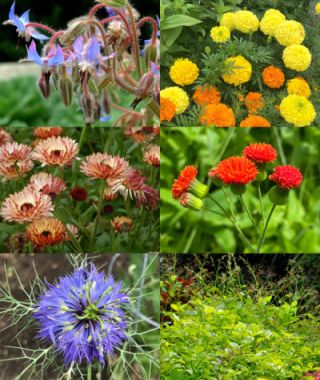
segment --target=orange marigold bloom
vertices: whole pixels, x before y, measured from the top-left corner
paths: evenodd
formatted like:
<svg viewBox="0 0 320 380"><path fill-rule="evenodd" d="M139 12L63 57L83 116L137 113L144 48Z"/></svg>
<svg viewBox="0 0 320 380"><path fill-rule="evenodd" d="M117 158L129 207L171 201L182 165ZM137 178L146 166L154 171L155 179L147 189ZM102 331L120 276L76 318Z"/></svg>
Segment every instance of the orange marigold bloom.
<svg viewBox="0 0 320 380"><path fill-rule="evenodd" d="M129 168L129 164L126 160L119 156L113 156L106 153L95 153L87 156L81 164L80 169L86 176L97 179L110 179L122 177Z"/></svg>
<svg viewBox="0 0 320 380"><path fill-rule="evenodd" d="M240 123L240 127L271 127L271 125L268 120L267 120L261 116L253 115L251 116L249 116Z"/></svg>
<svg viewBox="0 0 320 380"><path fill-rule="evenodd" d="M28 225L26 232L27 239L36 245L36 246L41 247L49 246L57 244L65 240L67 232L64 225L59 219L53 218L41 218L34 221Z"/></svg>
<svg viewBox="0 0 320 380"><path fill-rule="evenodd" d="M220 162L214 172L219 179L226 184L245 185L255 179L258 173L258 169L252 161L244 157L236 156L232 156Z"/></svg>
<svg viewBox="0 0 320 380"><path fill-rule="evenodd" d="M34 136L40 139L47 139L47 138L60 136L63 132L63 128L61 127L37 127L33 132Z"/></svg>
<svg viewBox="0 0 320 380"><path fill-rule="evenodd" d="M13 139L11 135L2 128L0 128L0 146L4 145L4 144L13 142Z"/></svg>
<svg viewBox="0 0 320 380"><path fill-rule="evenodd" d="M129 232L133 227L133 221L131 218L123 216L119 216L121 217L115 217L112 221L111 219L111 224L115 231L115 232L119 233L124 232Z"/></svg>
<svg viewBox="0 0 320 380"><path fill-rule="evenodd" d="M203 125L219 127L235 127L235 117L232 109L224 104L220 103L218 104L210 104L206 105L201 113L200 118L200 123Z"/></svg>
<svg viewBox="0 0 320 380"><path fill-rule="evenodd" d="M176 107L174 103L170 100L166 98L162 97L160 97L160 122L167 121L171 121L175 115L176 111Z"/></svg>
<svg viewBox="0 0 320 380"><path fill-rule="evenodd" d="M66 189L66 187L64 181L59 177L55 177L50 174L45 172L41 172L41 173L34 174L30 179L30 188L32 188L36 191L38 191L44 194L51 196L51 198L55 198L59 193Z"/></svg>
<svg viewBox="0 0 320 380"><path fill-rule="evenodd" d="M264 84L270 88L275 89L277 89L283 86L285 82L285 76L281 69L274 66L268 66L263 70L262 75L263 80Z"/></svg>
<svg viewBox="0 0 320 380"><path fill-rule="evenodd" d="M196 180L197 172L198 174L198 170L195 166L189 165L191 166L186 166L180 173L178 177L174 182L172 188L172 194L174 199L177 199L191 187L192 182Z"/></svg>
<svg viewBox="0 0 320 380"><path fill-rule="evenodd" d="M220 92L214 86L208 85L204 85L202 86L198 86L195 91L193 97L193 101L197 104L201 106L204 106L208 104L216 104L220 103L221 97Z"/></svg>
<svg viewBox="0 0 320 380"><path fill-rule="evenodd" d="M32 158L39 161L44 165L56 165L61 166L70 165L75 158L79 151L78 143L74 140L68 137L59 137L51 137L40 142L36 145L32 154Z"/></svg>
<svg viewBox="0 0 320 380"><path fill-rule="evenodd" d="M150 165L157 167L161 166L160 165L160 146L151 144L149 145L148 145L144 153L144 155L143 160Z"/></svg>
<svg viewBox="0 0 320 380"><path fill-rule="evenodd" d="M258 111L264 107L264 102L261 94L257 92L249 92L246 96L244 101L245 103L245 105L249 112L249 114L256 114L257 112Z"/></svg>
<svg viewBox="0 0 320 380"><path fill-rule="evenodd" d="M1 214L4 220L11 222L17 222L21 224L25 222L30 222L36 219L43 217L52 216L53 207L51 198L47 195L26 188L21 191L17 193L12 194L4 200L0 214Z"/></svg>
<svg viewBox="0 0 320 380"><path fill-rule="evenodd" d="M264 143L254 143L244 148L243 153L245 157L259 164L262 164L274 161L275 160L277 156L277 152L275 148L270 144Z"/></svg>

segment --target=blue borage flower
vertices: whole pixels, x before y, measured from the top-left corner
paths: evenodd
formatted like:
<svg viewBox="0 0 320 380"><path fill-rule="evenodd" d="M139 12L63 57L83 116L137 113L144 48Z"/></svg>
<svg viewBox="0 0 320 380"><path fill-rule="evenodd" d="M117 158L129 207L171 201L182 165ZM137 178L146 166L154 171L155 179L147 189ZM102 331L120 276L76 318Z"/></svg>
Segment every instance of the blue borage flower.
<svg viewBox="0 0 320 380"><path fill-rule="evenodd" d="M51 67L53 67L62 64L64 61L64 53L62 49L59 45L51 47L46 57L41 58L37 51L35 42L33 40L27 50L28 54L28 61L34 62L41 66L43 69L49 71Z"/></svg>
<svg viewBox="0 0 320 380"><path fill-rule="evenodd" d="M47 341L51 341L58 352L63 354L66 364L86 362L90 363L98 359L104 365L106 356L113 355L116 348L120 346L127 338L125 330L127 326L125 314L121 307L128 301L128 296L121 292L122 282L116 283L112 276L106 278L103 272L99 273L92 263L88 269L82 267L76 270L70 275L61 277L56 285L48 284L48 289L40 298L33 317L39 321L40 327L38 337Z"/></svg>
<svg viewBox="0 0 320 380"><path fill-rule="evenodd" d="M43 40L47 40L50 38L45 35L38 32L32 27L26 27L27 24L30 23L29 14L30 10L28 10L21 15L20 17L15 14L15 3L14 1L10 9L9 15L9 19L3 24L8 24L16 26L19 34L19 36L24 37L28 42L32 36L34 39Z"/></svg>

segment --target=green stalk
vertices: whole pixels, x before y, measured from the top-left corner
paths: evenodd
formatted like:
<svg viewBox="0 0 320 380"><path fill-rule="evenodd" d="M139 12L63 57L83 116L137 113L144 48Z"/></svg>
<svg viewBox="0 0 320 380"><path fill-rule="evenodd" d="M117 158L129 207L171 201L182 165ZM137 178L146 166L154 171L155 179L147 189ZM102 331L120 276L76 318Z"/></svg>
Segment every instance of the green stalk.
<svg viewBox="0 0 320 380"><path fill-rule="evenodd" d="M98 202L97 213L94 224L90 240L89 248L89 252L91 252L93 248L95 240L98 224L100 220L103 202L104 196L105 182L106 181L102 180L102 184L101 186L99 198Z"/></svg>
<svg viewBox="0 0 320 380"><path fill-rule="evenodd" d="M263 206L262 201L261 186L259 182L258 187L258 192L260 205L261 213L262 217L263 225L265 224L265 217L264 210Z"/></svg>
<svg viewBox="0 0 320 380"><path fill-rule="evenodd" d="M87 368L87 380L92 380L92 366L90 363Z"/></svg>
<svg viewBox="0 0 320 380"><path fill-rule="evenodd" d="M241 195L239 195L240 200L243 208L246 212L250 219L257 233L259 234L259 232L254 220L251 213L246 204L244 201L243 196Z"/></svg>
<svg viewBox="0 0 320 380"><path fill-rule="evenodd" d="M267 218L266 224L265 224L263 232L260 239L257 251L257 253L260 253L262 247L264 242L267 229L272 216L274 211L276 207L276 205L274 204L271 209L269 214Z"/></svg>

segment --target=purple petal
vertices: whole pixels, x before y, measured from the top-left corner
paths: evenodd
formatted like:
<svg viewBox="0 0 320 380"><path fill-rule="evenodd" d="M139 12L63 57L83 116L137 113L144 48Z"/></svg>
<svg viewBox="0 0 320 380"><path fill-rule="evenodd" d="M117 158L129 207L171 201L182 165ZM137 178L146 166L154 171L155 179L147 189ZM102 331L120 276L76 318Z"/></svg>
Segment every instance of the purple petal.
<svg viewBox="0 0 320 380"><path fill-rule="evenodd" d="M91 41L86 53L86 60L90 62L97 62L97 56L99 55L100 51L100 45L98 41L94 36L93 38L92 36Z"/></svg>
<svg viewBox="0 0 320 380"><path fill-rule="evenodd" d="M57 48L51 48L49 53L48 56L49 57L48 62L49 66L53 66L58 65L64 62L64 53L61 47L58 44Z"/></svg>
<svg viewBox="0 0 320 380"><path fill-rule="evenodd" d="M73 46L73 48L75 52L78 59L79 60L81 60L82 56L83 46L83 38L84 37L80 36L74 41Z"/></svg>
<svg viewBox="0 0 320 380"><path fill-rule="evenodd" d="M151 69L154 74L159 75L160 73L159 74L159 69L157 65L153 62L151 62L150 67L151 65Z"/></svg>
<svg viewBox="0 0 320 380"><path fill-rule="evenodd" d="M27 10L27 11L23 13L20 17L20 19L23 23L24 24L28 24L30 22L29 15L30 10Z"/></svg>
<svg viewBox="0 0 320 380"><path fill-rule="evenodd" d="M110 120L112 117L111 115L106 115L100 118L101 123L102 122L105 122Z"/></svg>
<svg viewBox="0 0 320 380"><path fill-rule="evenodd" d="M45 35L40 33L34 29L32 28L33 29L30 34L31 34L32 37L39 40L48 40L49 38L49 37Z"/></svg>
<svg viewBox="0 0 320 380"><path fill-rule="evenodd" d="M28 53L28 60L36 63L40 65L41 66L44 64L43 61L39 55L36 49L36 45L34 41L32 41L29 47L29 49L27 49Z"/></svg>

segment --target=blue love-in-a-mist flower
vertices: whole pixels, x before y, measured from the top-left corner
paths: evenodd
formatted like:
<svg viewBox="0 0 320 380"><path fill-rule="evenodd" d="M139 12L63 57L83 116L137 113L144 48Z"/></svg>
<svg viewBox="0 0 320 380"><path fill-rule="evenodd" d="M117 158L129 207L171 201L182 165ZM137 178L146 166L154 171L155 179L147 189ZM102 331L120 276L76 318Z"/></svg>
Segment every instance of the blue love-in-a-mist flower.
<svg viewBox="0 0 320 380"><path fill-rule="evenodd" d="M32 41L30 45L27 49L28 54L28 58L27 59L32 62L34 62L41 66L45 69L49 69L54 66L61 64L64 62L64 53L62 49L59 45L55 46L52 46L48 53L49 54L45 57L41 58L37 51L36 45L34 41Z"/></svg>
<svg viewBox="0 0 320 380"><path fill-rule="evenodd" d="M47 341L51 341L58 352L62 353L66 364L86 362L90 363L97 360L104 364L107 355L113 355L116 348L120 346L127 338L125 330L127 326L126 316L121 306L128 301L127 295L121 291L121 282L116 283L112 276L106 278L103 272L98 272L92 263L88 268L79 268L69 275L60 278L56 285L48 284L48 290L40 297L34 317L40 324L39 337Z"/></svg>
<svg viewBox="0 0 320 380"><path fill-rule="evenodd" d="M47 40L50 38L45 35L40 33L32 27L30 26L26 27L27 24L30 23L29 14L30 10L28 10L21 15L20 17L15 14L15 1L14 1L10 9L9 14L9 20L4 24L10 24L16 26L18 32L21 37L24 37L28 42L31 37L35 39L42 40Z"/></svg>

